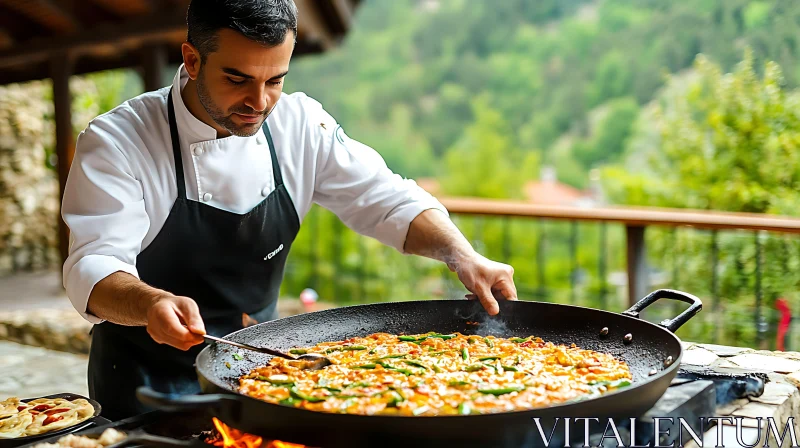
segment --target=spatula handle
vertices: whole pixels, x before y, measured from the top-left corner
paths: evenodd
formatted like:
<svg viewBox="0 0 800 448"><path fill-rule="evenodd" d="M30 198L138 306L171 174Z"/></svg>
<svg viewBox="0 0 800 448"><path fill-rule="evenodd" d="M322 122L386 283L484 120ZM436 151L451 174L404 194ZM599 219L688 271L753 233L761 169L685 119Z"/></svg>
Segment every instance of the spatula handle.
<svg viewBox="0 0 800 448"><path fill-rule="evenodd" d="M230 345L247 350L268 354L292 360L296 360L297 358L279 351L268 348L251 346L251 345L240 343L205 334L203 335L205 342L210 344L216 342Z"/></svg>

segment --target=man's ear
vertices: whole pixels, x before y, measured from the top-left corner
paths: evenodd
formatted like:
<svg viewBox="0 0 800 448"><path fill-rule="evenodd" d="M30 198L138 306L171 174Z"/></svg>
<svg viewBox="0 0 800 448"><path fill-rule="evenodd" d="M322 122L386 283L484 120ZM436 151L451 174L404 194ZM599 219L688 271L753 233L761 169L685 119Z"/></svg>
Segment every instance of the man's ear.
<svg viewBox="0 0 800 448"><path fill-rule="evenodd" d="M202 62L200 52L195 46L188 42L184 42L181 47L182 54L185 68L189 76L192 80L196 80L200 72Z"/></svg>

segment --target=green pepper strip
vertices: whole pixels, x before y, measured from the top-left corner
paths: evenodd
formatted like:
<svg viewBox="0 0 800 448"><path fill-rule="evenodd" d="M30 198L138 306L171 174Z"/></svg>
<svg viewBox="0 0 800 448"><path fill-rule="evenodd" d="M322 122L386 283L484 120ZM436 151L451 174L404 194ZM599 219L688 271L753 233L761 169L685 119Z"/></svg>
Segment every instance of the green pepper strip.
<svg viewBox="0 0 800 448"><path fill-rule="evenodd" d="M402 358L408 355L406 354L397 354L393 355L388 355L378 358L377 358L372 361L377 361L385 359L389 359Z"/></svg>
<svg viewBox="0 0 800 448"><path fill-rule="evenodd" d="M486 356L488 357L483 357L479 358L479 361L495 360L500 359L500 356Z"/></svg>
<svg viewBox="0 0 800 448"><path fill-rule="evenodd" d="M522 338L517 337L513 338L510 338L509 341L516 343L520 343L528 341L531 338Z"/></svg>
<svg viewBox="0 0 800 448"><path fill-rule="evenodd" d="M397 338L401 341L415 341L418 339L412 336L408 336L402 335L404 336L400 336Z"/></svg>
<svg viewBox="0 0 800 448"><path fill-rule="evenodd" d="M458 409L458 413L461 415L467 415L471 414L471 408L469 404L465 402L463 402L459 404Z"/></svg>
<svg viewBox="0 0 800 448"><path fill-rule="evenodd" d="M441 373L442 371L440 367L437 364L433 363L432 362L431 366L435 373Z"/></svg>
<svg viewBox="0 0 800 448"><path fill-rule="evenodd" d="M461 386L469 385L472 383L468 381L458 380L453 380L448 383L448 386L454 387Z"/></svg>
<svg viewBox="0 0 800 448"><path fill-rule="evenodd" d="M356 351L365 350L368 348L367 347L359 345L355 345L351 346L335 347L330 348L325 351L327 353L331 353L337 351Z"/></svg>
<svg viewBox="0 0 800 448"><path fill-rule="evenodd" d="M611 381L606 380L600 381L591 381L587 384L591 386L606 386L614 388L628 386L632 383L626 379L619 379L621 380Z"/></svg>
<svg viewBox="0 0 800 448"><path fill-rule="evenodd" d="M267 381L273 385L282 386L294 386L294 381L290 379L284 380L273 380L267 377L265 377L260 375L255 378L262 381Z"/></svg>
<svg viewBox="0 0 800 448"><path fill-rule="evenodd" d="M426 337L431 338L439 338L444 340L448 340L456 337L456 335L452 334L437 334L439 333L428 336Z"/></svg>
<svg viewBox="0 0 800 448"><path fill-rule="evenodd" d="M292 349L288 351L290 352L288 353L299 355L306 354L309 352L305 349Z"/></svg>
<svg viewBox="0 0 800 448"><path fill-rule="evenodd" d="M323 389L327 390L331 392L341 392L341 389L336 388L327 386L318 386L314 388L317 389Z"/></svg>
<svg viewBox="0 0 800 448"><path fill-rule="evenodd" d="M296 387L291 387L290 392L291 396L297 399L304 400L312 403L316 403L321 402L327 400L327 397L316 397L305 394L299 391Z"/></svg>
<svg viewBox="0 0 800 448"><path fill-rule="evenodd" d="M488 347L489 346L490 348L494 348L494 344L488 337L484 337L484 340Z"/></svg>
<svg viewBox="0 0 800 448"><path fill-rule="evenodd" d="M391 365L386 362L380 362L376 364L378 364L385 368L385 369L390 370L396 371L404 374L407 376L413 375L415 373L410 370L402 368L399 368Z"/></svg>
<svg viewBox="0 0 800 448"><path fill-rule="evenodd" d="M510 386L502 388L492 389L478 389L478 392L485 394L489 394L497 396L506 394L514 392L518 392L524 390L526 386L519 385L515 386Z"/></svg>
<svg viewBox="0 0 800 448"><path fill-rule="evenodd" d="M279 404L291 406L295 406L295 405L300 403L302 401L292 397L288 397L279 401Z"/></svg>
<svg viewBox="0 0 800 448"><path fill-rule="evenodd" d="M374 363L367 363L369 364L365 364L356 366L349 367L352 369L374 369L376 368L376 364Z"/></svg>
<svg viewBox="0 0 800 448"><path fill-rule="evenodd" d="M343 399L341 398L348 399L365 397L367 395L359 394L334 394L333 396L336 398Z"/></svg>
<svg viewBox="0 0 800 448"><path fill-rule="evenodd" d="M507 371L511 371L516 372L519 370L517 368L512 366L508 366L502 365L503 370Z"/></svg>
<svg viewBox="0 0 800 448"><path fill-rule="evenodd" d="M468 351L466 347L463 347L461 353L462 351L462 359L466 361L470 360L469 359L469 355Z"/></svg>
<svg viewBox="0 0 800 448"><path fill-rule="evenodd" d="M480 370L481 370L486 366L482 364L472 364L474 365L467 366L465 369L465 371L470 372L474 372Z"/></svg>
<svg viewBox="0 0 800 448"><path fill-rule="evenodd" d="M429 370L429 367L417 361L411 360L402 360L402 362L403 362L410 365L421 368L425 370Z"/></svg>

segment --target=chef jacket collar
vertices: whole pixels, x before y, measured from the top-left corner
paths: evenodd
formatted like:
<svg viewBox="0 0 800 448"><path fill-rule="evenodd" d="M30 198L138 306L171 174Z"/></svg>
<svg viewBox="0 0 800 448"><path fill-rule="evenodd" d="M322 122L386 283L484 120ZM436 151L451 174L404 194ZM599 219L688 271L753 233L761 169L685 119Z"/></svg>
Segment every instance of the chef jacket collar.
<svg viewBox="0 0 800 448"><path fill-rule="evenodd" d="M188 109L182 99L181 92L190 78L185 68L184 64L181 64L177 71L173 80L172 89L173 105L175 109L176 120L181 136L190 144L208 141L217 139L217 132L214 128L203 122L192 114ZM243 140L254 139L262 133L259 131L256 135L249 137L241 137L232 135L219 140Z"/></svg>

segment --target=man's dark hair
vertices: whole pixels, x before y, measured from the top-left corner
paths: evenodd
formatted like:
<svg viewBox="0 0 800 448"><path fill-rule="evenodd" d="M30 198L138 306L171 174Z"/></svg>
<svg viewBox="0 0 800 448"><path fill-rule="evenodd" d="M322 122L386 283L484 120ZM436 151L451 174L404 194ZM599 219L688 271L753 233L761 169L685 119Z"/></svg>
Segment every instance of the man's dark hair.
<svg viewBox="0 0 800 448"><path fill-rule="evenodd" d="M188 42L195 46L200 53L202 62L218 48L217 38L219 29L228 28L238 32L250 39L270 47L283 43L290 29L296 38L297 30L297 9L293 0L192 0L187 12Z"/></svg>

